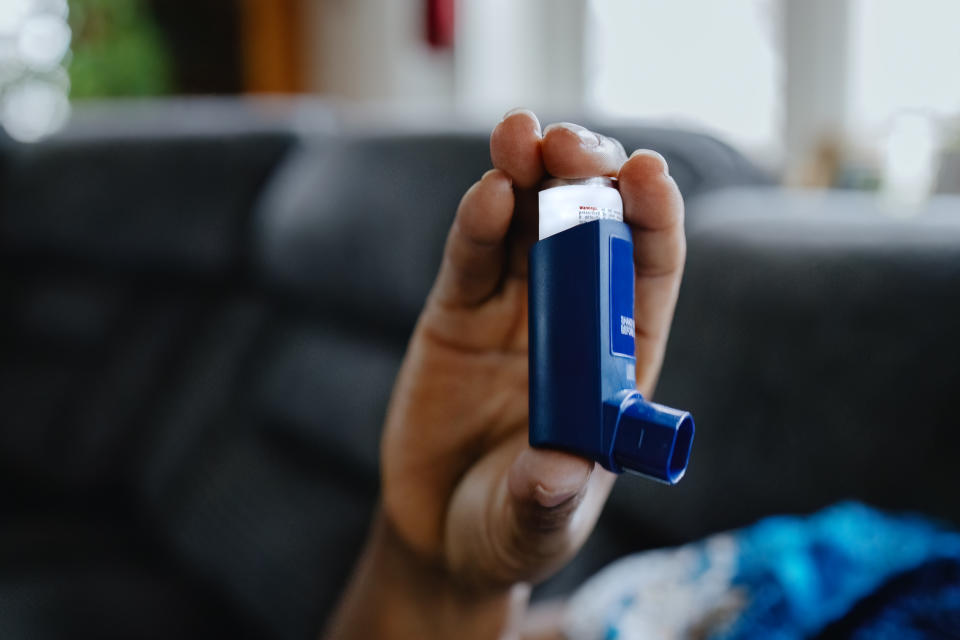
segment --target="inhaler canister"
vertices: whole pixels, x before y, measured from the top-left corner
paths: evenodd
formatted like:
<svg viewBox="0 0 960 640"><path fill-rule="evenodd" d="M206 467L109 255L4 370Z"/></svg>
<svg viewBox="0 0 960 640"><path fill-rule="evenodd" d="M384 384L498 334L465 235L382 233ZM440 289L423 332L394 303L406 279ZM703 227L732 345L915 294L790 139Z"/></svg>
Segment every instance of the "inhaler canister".
<svg viewBox="0 0 960 640"><path fill-rule="evenodd" d="M613 179L602 177L593 177L582 179L549 179L543 183L538 195L539 214L538 219L538 239L542 240L577 225L600 219L623 221L623 206L622 199Z"/></svg>
<svg viewBox="0 0 960 640"><path fill-rule="evenodd" d="M623 218L623 203L613 178L599 177L575 180L549 179L539 193L539 240L530 251L529 322L530 350L530 445L565 450L594 460L613 472L632 471L672 485L685 474L694 435L694 422L689 413L645 401L635 387L634 269L632 235Z"/></svg>

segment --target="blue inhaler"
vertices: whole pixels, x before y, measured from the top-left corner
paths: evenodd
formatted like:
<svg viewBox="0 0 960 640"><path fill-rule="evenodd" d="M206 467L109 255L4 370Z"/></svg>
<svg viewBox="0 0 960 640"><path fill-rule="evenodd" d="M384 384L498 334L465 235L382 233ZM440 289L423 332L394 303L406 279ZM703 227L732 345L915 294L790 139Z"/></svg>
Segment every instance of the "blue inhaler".
<svg viewBox="0 0 960 640"><path fill-rule="evenodd" d="M629 227L623 222L622 201L613 178L593 178L578 180L547 180L539 194L539 241L532 247L529 259L529 438L531 446L564 450L594 460L612 472L631 471L672 485L680 480L686 471L694 434L694 423L690 413L646 401L635 388L634 285L633 246Z"/></svg>

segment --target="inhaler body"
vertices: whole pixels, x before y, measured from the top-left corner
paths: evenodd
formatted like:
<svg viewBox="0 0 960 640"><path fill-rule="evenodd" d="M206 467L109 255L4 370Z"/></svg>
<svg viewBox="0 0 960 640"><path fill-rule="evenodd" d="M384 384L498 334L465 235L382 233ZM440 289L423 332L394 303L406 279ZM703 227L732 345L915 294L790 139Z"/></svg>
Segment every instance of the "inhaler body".
<svg viewBox="0 0 960 640"><path fill-rule="evenodd" d="M612 178L593 178L582 180L550 180L540 193L539 241L531 249L529 267L530 445L565 450L594 460L613 472L631 471L670 484L678 482L686 470L694 432L693 418L686 412L645 401L636 389L633 246L629 227L624 223L622 201Z"/></svg>

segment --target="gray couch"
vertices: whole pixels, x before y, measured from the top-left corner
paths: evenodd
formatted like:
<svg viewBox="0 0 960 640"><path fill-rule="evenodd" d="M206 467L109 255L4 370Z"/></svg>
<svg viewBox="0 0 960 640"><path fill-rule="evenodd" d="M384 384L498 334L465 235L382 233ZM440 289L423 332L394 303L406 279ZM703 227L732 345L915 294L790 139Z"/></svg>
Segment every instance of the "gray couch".
<svg viewBox="0 0 960 640"><path fill-rule="evenodd" d="M378 437L387 397L409 333L435 272L458 197L489 165L486 132L454 127L371 124L324 104L196 101L92 106L80 110L67 132L32 147L0 142L0 455L3 519L0 525L0 634L11 637L158 637L211 635L310 638L321 627L358 552L377 493ZM704 135L650 127L609 127L592 123L630 147L653 147L665 155L688 202L689 263L657 399L693 410L699 426L688 477L674 489L627 477L621 480L595 534L575 562L539 590L538 598L564 593L605 563L630 551L685 541L778 511L808 511L841 498L864 499L883 507L917 509L960 523L953 403L959 381L960 210L949 201L927 217L911 221L884 219L867 199L797 195L769 188L769 179L728 146Z"/></svg>

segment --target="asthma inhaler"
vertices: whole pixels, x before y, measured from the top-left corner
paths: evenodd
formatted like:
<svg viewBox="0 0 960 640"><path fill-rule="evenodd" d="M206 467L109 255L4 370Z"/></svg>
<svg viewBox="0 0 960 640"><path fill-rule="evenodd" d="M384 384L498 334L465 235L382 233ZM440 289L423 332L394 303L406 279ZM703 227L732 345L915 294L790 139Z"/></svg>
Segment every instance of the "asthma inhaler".
<svg viewBox="0 0 960 640"><path fill-rule="evenodd" d="M551 179L544 183L539 194L539 240L531 249L529 260L529 392L530 414L529 438L531 446L564 450L592 459L613 472L631 471L672 485L679 481L686 471L694 434L693 417L687 412L646 401L635 388L634 277L633 246L629 227L624 223L622 199L612 178L590 178L578 180Z"/></svg>

